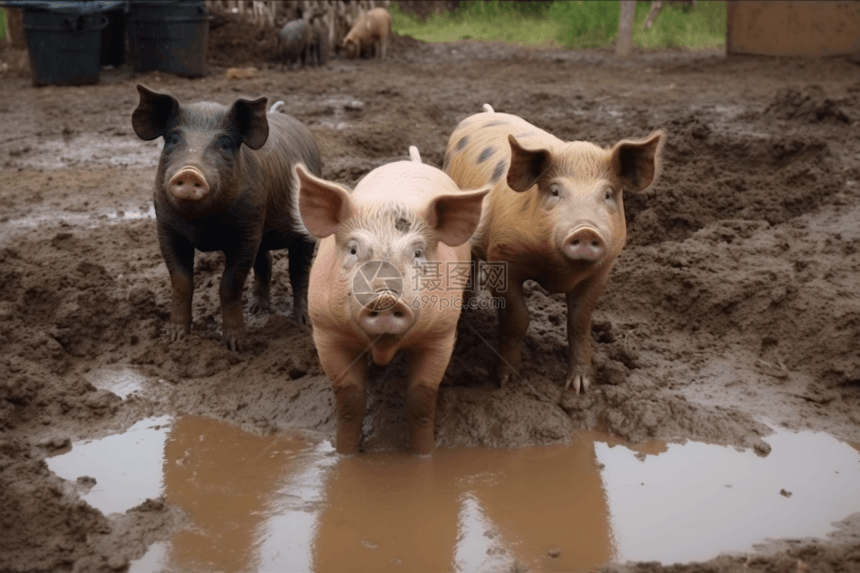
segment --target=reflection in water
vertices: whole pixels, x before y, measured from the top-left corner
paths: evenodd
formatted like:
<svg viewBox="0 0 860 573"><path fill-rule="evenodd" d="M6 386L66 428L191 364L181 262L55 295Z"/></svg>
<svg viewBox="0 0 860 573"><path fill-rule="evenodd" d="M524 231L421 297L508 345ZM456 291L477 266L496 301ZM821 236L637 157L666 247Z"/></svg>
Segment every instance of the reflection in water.
<svg viewBox="0 0 860 573"><path fill-rule="evenodd" d="M273 502L279 484L293 473L296 453L308 445L298 437L258 437L223 423L203 418L185 417L177 420L165 444L164 467L165 494L167 501L182 508L192 520L193 528L178 532L171 541L169 551L170 571L245 571L253 568L254 547L259 527L266 518L266 510Z"/></svg>
<svg viewBox="0 0 860 573"><path fill-rule="evenodd" d="M123 433L92 441L75 443L69 453L46 459L47 466L58 475L72 482L83 476L95 477L96 483L89 491L81 496L86 502L106 514L126 511L150 498L156 498L160 495L162 483L161 463L167 430L172 419L168 416L140 420Z"/></svg>
<svg viewBox="0 0 860 573"><path fill-rule="evenodd" d="M597 452L606 465L603 473L621 558L627 560L660 560L664 562L706 560L724 551L751 551L753 544L768 538L822 536L835 529L831 524L860 509L860 469L857 452L846 444L826 434L780 430L767 438L773 450L765 459L733 448L698 443L670 444L667 453L639 461L626 449L597 444ZM790 497L779 494L783 490L792 493Z"/></svg>
<svg viewBox="0 0 860 573"><path fill-rule="evenodd" d="M326 507L322 513L314 549L315 571L393 571L489 571L504 563L518 562L532 570L555 571L574 571L602 564L611 559L613 553L606 502L591 443L580 441L572 445L511 450L437 449L431 458L418 458L402 453L366 454L339 461L326 487Z"/></svg>
<svg viewBox="0 0 860 573"><path fill-rule="evenodd" d="M569 445L501 450L466 448L437 449L431 457L419 458L404 452L370 453L347 458L336 455L329 441L311 444L299 437L257 437L217 421L186 416L173 422L167 416L141 421L124 434L73 445L70 453L45 460L64 479L93 476L97 485L81 497L104 512L125 511L149 497L163 496L186 513L191 524L166 543L154 544L143 558L131 564L131 573L218 571L226 572L329 571L489 572L519 569L533 571L583 571L613 560L657 560L665 562L704 560L726 551L747 551L768 537L822 536L834 529L831 524L860 509L860 456L855 447L825 434L778 431L767 439L773 449L765 459L750 451L700 443L670 444L655 441L628 448L610 437L588 432Z"/></svg>

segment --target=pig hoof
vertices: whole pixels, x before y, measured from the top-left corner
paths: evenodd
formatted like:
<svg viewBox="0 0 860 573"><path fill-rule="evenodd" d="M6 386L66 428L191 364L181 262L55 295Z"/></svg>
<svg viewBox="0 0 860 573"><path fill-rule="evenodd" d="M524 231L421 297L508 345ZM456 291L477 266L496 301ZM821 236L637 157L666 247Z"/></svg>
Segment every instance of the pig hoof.
<svg viewBox="0 0 860 573"><path fill-rule="evenodd" d="M169 323L167 327L167 331L170 341L175 342L183 339L190 331L190 325L177 324L173 323Z"/></svg>
<svg viewBox="0 0 860 573"><path fill-rule="evenodd" d="M255 314L270 313L270 302L268 298L260 296L253 296L250 302L249 306L249 310L251 314Z"/></svg>
<svg viewBox="0 0 860 573"><path fill-rule="evenodd" d="M232 351L237 351L237 352L241 350L241 346L240 337L233 335L224 335L224 341L228 349Z"/></svg>
<svg viewBox="0 0 860 573"><path fill-rule="evenodd" d="M567 377L564 388L565 391L572 387L575 393L579 394L581 389L583 393L587 391L592 382L592 377L593 373L591 367L581 366L576 366Z"/></svg>
<svg viewBox="0 0 860 573"><path fill-rule="evenodd" d="M500 389L504 389L509 383L512 377L512 373L508 368L499 376L499 385Z"/></svg>
<svg viewBox="0 0 860 573"><path fill-rule="evenodd" d="M295 323L303 327L306 327L310 325L310 320L308 314L306 310L296 310L293 314L293 318Z"/></svg>

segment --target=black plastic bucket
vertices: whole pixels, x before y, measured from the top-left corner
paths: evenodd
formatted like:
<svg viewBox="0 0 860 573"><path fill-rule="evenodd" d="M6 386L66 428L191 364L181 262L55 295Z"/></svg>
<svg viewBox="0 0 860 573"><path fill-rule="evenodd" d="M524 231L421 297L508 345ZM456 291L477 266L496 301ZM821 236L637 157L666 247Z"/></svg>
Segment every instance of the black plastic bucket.
<svg viewBox="0 0 860 573"><path fill-rule="evenodd" d="M105 66L110 65L116 68L120 67L125 63L126 31L126 24L127 16L125 6L119 6L103 11L108 21L108 25L101 33L100 65Z"/></svg>
<svg viewBox="0 0 860 573"><path fill-rule="evenodd" d="M210 18L206 14L205 3L199 0L193 1L152 1L133 1L130 8L129 21L130 50L135 70L139 72L156 70L170 72L181 76L194 77L206 75L206 52Z"/></svg>
<svg viewBox="0 0 860 573"><path fill-rule="evenodd" d="M94 84L99 81L101 32L107 25L107 18L100 12L78 13L26 8L24 12L24 27L28 40L33 81L34 85L77 85Z"/></svg>

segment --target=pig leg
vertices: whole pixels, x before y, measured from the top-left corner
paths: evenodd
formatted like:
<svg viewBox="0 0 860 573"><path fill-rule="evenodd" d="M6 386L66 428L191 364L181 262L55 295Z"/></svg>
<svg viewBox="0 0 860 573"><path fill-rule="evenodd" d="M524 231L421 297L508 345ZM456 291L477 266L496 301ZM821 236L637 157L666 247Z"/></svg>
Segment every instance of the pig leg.
<svg viewBox="0 0 860 573"><path fill-rule="evenodd" d="M529 313L525 300L522 281L510 281L506 292L498 293L493 289L493 297L501 296L505 304L498 311L500 325L499 348L499 358L498 368L500 387L504 387L517 372L522 362L522 345L530 320Z"/></svg>
<svg viewBox="0 0 860 573"><path fill-rule="evenodd" d="M434 430L435 422L436 402L439 384L450 361L455 339L454 332L449 337L432 346L423 346L409 350L409 377L405 403L411 450L418 455L426 455L431 453L435 444Z"/></svg>
<svg viewBox="0 0 860 573"><path fill-rule="evenodd" d="M172 300L168 333L170 340L176 341L181 339L190 332L192 319L193 275L194 247L185 238L159 226L158 235L162 254L167 266L171 281L172 291Z"/></svg>
<svg viewBox="0 0 860 573"><path fill-rule="evenodd" d="M297 324L305 325L309 323L307 316L308 302L308 291L309 271L315 247L314 243L299 239L295 241L288 247L289 255L289 276L293 294L293 318Z"/></svg>
<svg viewBox="0 0 860 573"><path fill-rule="evenodd" d="M595 375L592 363L593 350L591 336L591 327L592 313L598 298L605 286L608 277L602 276L579 284L571 291L567 293L568 321L567 325L569 346L568 371L565 381L564 390L572 386L576 393L587 391L588 387L593 383Z"/></svg>
<svg viewBox="0 0 860 573"><path fill-rule="evenodd" d="M256 314L270 311L270 293L272 270L272 258L270 252L260 249L254 262L255 284L249 308L250 312Z"/></svg>
<svg viewBox="0 0 860 573"><path fill-rule="evenodd" d="M314 335L322 368L332 382L337 405L337 414L336 449L339 454L350 455L358 453L361 437L361 428L366 406L366 393L365 386L367 374L367 361L363 355L364 349L347 348L335 343L329 343L324 333L316 331Z"/></svg>
<svg viewBox="0 0 860 573"><path fill-rule="evenodd" d="M220 297L222 310L223 330L223 339L230 350L238 351L240 347L240 342L244 334L244 316L242 304L242 292L246 278L256 258L259 245L258 241L253 243L247 242L240 245L237 249L225 251L226 263L220 286Z"/></svg>

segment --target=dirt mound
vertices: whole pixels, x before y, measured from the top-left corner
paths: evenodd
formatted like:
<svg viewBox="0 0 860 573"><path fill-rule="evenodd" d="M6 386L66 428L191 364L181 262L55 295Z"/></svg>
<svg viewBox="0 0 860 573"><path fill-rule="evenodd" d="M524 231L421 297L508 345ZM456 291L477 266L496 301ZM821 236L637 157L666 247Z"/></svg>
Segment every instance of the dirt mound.
<svg viewBox="0 0 860 573"><path fill-rule="evenodd" d="M665 126L667 137L662 175L658 183L644 193L626 195L625 200L630 226L631 244L651 244L669 240L683 240L708 224L723 219L763 220L771 224L779 224L829 203L844 188L847 178L831 146L831 137L800 128L774 133L751 127L726 129L724 120L712 111L702 110L669 120Z"/></svg>
<svg viewBox="0 0 860 573"><path fill-rule="evenodd" d="M778 91L773 101L765 110L765 114L784 120L793 120L811 123L821 122L835 124L849 124L858 119L852 115L857 106L857 102L844 98L829 98L818 84L800 87L787 87Z"/></svg>
<svg viewBox="0 0 860 573"><path fill-rule="evenodd" d="M274 63L277 59L277 28L262 28L255 25L245 19L231 13L220 13L216 21L217 25L210 27L209 38L207 49L207 64L222 67L243 67L255 65L259 67L261 63Z"/></svg>

